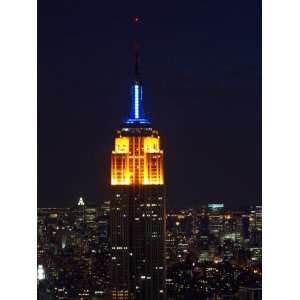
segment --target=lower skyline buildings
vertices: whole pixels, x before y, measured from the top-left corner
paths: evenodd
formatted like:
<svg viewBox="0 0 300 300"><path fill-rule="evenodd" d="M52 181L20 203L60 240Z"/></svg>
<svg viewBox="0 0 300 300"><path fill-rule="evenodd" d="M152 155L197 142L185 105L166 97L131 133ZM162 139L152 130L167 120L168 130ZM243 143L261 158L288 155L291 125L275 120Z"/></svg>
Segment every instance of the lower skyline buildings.
<svg viewBox="0 0 300 300"><path fill-rule="evenodd" d="M253 295L257 300L261 292L261 243L252 237L255 233L250 226L240 226L244 220L250 218L252 208L241 210L230 210L225 208L218 216L224 218L224 222L221 237L217 238L208 232L210 211L206 205L206 209L183 209L179 211L170 211L166 214L167 222L165 239L166 243L165 270L166 299L182 299L186 300L203 299L247 299L245 295ZM113 255L109 249L108 220L112 217L107 200L101 205L92 205L85 201L84 207L75 205L69 208L48 208L38 209L38 261L37 266L38 288L38 299L53 300L105 300L112 299L112 290L111 263ZM209 221L201 222L204 212Z"/></svg>

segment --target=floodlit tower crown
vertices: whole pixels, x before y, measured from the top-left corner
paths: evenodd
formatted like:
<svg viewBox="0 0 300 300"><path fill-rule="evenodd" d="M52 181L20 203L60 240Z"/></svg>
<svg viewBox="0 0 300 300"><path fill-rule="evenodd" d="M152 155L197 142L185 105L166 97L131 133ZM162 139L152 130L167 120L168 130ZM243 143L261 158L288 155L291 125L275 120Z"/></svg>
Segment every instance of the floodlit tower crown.
<svg viewBox="0 0 300 300"><path fill-rule="evenodd" d="M145 116L143 106L143 94L142 83L139 64L139 43L136 32L134 42L135 75L133 83L131 88L132 92L131 107L130 116L125 123L125 127L118 131L115 140L115 148L112 152L111 169L111 185L164 185L163 162L163 151L160 147L160 138L157 131L152 129L149 121ZM134 21L135 33L141 20L135 16Z"/></svg>

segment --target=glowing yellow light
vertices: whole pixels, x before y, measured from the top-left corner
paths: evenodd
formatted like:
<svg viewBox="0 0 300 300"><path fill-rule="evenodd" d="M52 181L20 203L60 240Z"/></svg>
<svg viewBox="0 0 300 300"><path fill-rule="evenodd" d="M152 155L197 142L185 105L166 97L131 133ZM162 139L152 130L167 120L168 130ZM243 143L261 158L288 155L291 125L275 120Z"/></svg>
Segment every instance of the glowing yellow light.
<svg viewBox="0 0 300 300"><path fill-rule="evenodd" d="M129 151L129 138L127 137L119 137L115 139L115 153L128 153Z"/></svg>
<svg viewBox="0 0 300 300"><path fill-rule="evenodd" d="M144 149L145 153L159 153L159 138L153 137L145 137L144 140Z"/></svg>
<svg viewBox="0 0 300 300"><path fill-rule="evenodd" d="M126 290L115 290L115 288L112 292L112 299L117 300L127 300L128 298L128 291Z"/></svg>
<svg viewBox="0 0 300 300"><path fill-rule="evenodd" d="M217 256L215 256L213 260L215 264L221 263L222 262L222 258L221 258Z"/></svg>
<svg viewBox="0 0 300 300"><path fill-rule="evenodd" d="M115 138L115 148L112 152L111 167L111 185L161 185L164 183L163 174L163 152L160 148L159 137L150 137L138 136L122 137L123 136Z"/></svg>

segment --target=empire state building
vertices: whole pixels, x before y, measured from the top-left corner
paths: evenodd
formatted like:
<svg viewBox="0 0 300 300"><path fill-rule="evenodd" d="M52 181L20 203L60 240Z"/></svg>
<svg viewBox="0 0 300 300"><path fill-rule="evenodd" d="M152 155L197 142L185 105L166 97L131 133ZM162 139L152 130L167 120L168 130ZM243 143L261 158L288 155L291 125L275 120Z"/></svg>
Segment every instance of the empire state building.
<svg viewBox="0 0 300 300"><path fill-rule="evenodd" d="M165 209L165 199L163 153L160 143L160 137L157 130L153 129L150 121L146 118L143 107L143 89L139 66L139 47L135 45L135 76L131 88L131 109L129 117L124 123L121 129L116 131L114 149L111 155L111 190L110 227L111 273L111 291L112 299L134 299L149 300L166 299L165 278L165 228L166 224Z"/></svg>

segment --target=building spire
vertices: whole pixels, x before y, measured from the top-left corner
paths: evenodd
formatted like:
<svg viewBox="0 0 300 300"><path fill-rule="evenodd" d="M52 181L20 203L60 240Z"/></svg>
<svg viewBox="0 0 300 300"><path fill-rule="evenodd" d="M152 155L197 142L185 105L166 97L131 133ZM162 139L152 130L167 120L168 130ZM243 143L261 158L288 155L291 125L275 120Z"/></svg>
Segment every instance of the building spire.
<svg viewBox="0 0 300 300"><path fill-rule="evenodd" d="M144 113L143 104L143 90L140 71L140 45L138 37L138 32L140 21L141 23L140 17L133 17L134 33L134 81L131 90L132 99L131 100L131 108L130 115L126 123L129 124L137 124L135 125L144 124L151 124L146 118Z"/></svg>
<svg viewBox="0 0 300 300"><path fill-rule="evenodd" d="M139 52L140 48L139 37L139 30L140 18L138 17L134 17L133 21L134 29L134 50L135 68L135 80L137 83L141 83L140 70L140 56Z"/></svg>

